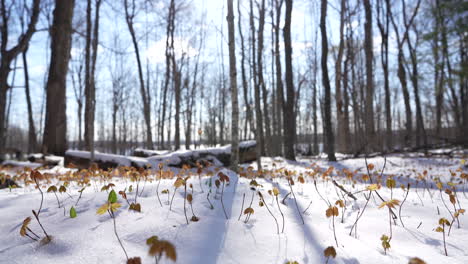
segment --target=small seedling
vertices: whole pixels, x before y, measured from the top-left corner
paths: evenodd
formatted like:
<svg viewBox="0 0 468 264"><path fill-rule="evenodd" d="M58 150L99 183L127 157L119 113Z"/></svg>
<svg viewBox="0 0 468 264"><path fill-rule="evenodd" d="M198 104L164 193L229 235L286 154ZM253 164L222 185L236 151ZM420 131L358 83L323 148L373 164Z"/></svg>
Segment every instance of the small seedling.
<svg viewBox="0 0 468 264"><path fill-rule="evenodd" d="M326 211L326 217L328 218L332 217L332 223L334 238L337 246L338 248L338 243L336 235L334 219L335 219L335 215L337 217L339 214L338 208L335 206L329 206L329 207Z"/></svg>
<svg viewBox="0 0 468 264"><path fill-rule="evenodd" d="M275 198L277 203L278 209L279 210L282 217L282 229L281 233L284 233L285 221L284 215L281 209L279 202L279 198L278 198L280 193L278 188L274 187L272 191L272 195L273 194Z"/></svg>
<svg viewBox="0 0 468 264"><path fill-rule="evenodd" d="M277 234L279 234L279 227L278 222L276 218L270 210L268 206L263 197L262 193L259 190L258 194L260 198L260 204L261 202L260 206L263 206L264 205L267 209L271 216L273 217L276 224L277 230Z"/></svg>
<svg viewBox="0 0 468 264"><path fill-rule="evenodd" d="M117 232L115 216L114 212L116 212L121 206L121 204L117 202L118 200L117 195L113 189L109 194L106 203L99 208L98 209L96 213L99 215L105 214L107 212L112 219L113 219L114 227L114 233L120 245L123 250L127 260L128 263L129 259L129 258L127 253L123 245Z"/></svg>
<svg viewBox="0 0 468 264"><path fill-rule="evenodd" d="M388 209L389 220L390 236L389 240L391 240L392 236L392 226L391 219L392 221L391 214L391 209L393 209L400 204L400 201L395 199L391 199L393 200L386 201L381 203L381 204L378 208L380 209L384 207L387 207Z"/></svg>
<svg viewBox="0 0 468 264"><path fill-rule="evenodd" d="M161 182L162 176L163 178L163 173L162 168L163 170L163 164L161 163L160 162L158 166L159 168L159 176L158 183L156 189L156 191L157 197L161 207L163 206L159 196L159 187Z"/></svg>
<svg viewBox="0 0 468 264"><path fill-rule="evenodd" d="M326 264L329 262L330 258L330 257L334 259L335 258L337 254L335 248L332 246L327 247L324 251L324 255L326 258Z"/></svg>
<svg viewBox="0 0 468 264"><path fill-rule="evenodd" d="M77 217L77 213L74 207L72 206L70 209L70 218L76 218Z"/></svg>
<svg viewBox="0 0 468 264"><path fill-rule="evenodd" d="M159 240L157 236L152 236L146 240L146 244L150 247L149 250L149 255L155 257L155 260L156 264L158 264L164 253L166 257L167 258L175 262L177 258L176 250L173 244L168 241L164 240Z"/></svg>
<svg viewBox="0 0 468 264"><path fill-rule="evenodd" d="M167 194L167 199L168 197L166 204L169 205L170 201L170 193L168 189L165 189L160 192L163 194Z"/></svg>
<svg viewBox="0 0 468 264"><path fill-rule="evenodd" d="M228 184L230 180L228 176L221 172L218 175L219 179L222 183L221 200L221 202L224 214L225 214L226 219L229 219L227 214L226 211L223 200L223 197L225 185L227 182Z"/></svg>
<svg viewBox="0 0 468 264"><path fill-rule="evenodd" d="M387 250L390 249L391 245L390 247L390 238L386 235L382 235L380 239L382 243L382 246L384 250L384 254L386 255Z"/></svg>
<svg viewBox="0 0 468 264"><path fill-rule="evenodd" d="M445 255L448 256L446 244L445 234L446 228L444 227L449 226L450 226L450 222L445 218L440 218L439 221L439 225L436 229L435 231L437 232L441 232L443 235L443 239Z"/></svg>
<svg viewBox="0 0 468 264"><path fill-rule="evenodd" d="M58 208L61 208L61 205L58 197L56 191L57 193L57 187L54 185L50 186L47 190L47 193L51 193L53 192L56 198L58 204Z"/></svg>

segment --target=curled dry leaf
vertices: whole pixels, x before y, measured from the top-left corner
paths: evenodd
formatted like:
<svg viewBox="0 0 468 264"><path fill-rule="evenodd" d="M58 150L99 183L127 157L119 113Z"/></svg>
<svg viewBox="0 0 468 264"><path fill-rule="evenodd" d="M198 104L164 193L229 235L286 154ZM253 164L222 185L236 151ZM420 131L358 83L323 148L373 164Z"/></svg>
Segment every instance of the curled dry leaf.
<svg viewBox="0 0 468 264"><path fill-rule="evenodd" d="M273 194L276 196L280 195L279 194L279 189L276 187L274 187L273 190Z"/></svg>
<svg viewBox="0 0 468 264"><path fill-rule="evenodd" d="M336 251L334 247L332 246L328 247L324 250L324 256L328 258L330 257L335 258L336 256Z"/></svg>
<svg viewBox="0 0 468 264"><path fill-rule="evenodd" d="M168 241L164 240L157 240L152 243L152 244L149 250L149 255L154 256L162 256L164 252L166 256L166 257L170 259L175 262L177 258L176 253L175 246L174 248L173 244Z"/></svg>
<svg viewBox="0 0 468 264"><path fill-rule="evenodd" d="M127 264L141 264L142 262L141 263L141 258L139 257L131 257L133 258L129 258L127 261Z"/></svg>
<svg viewBox="0 0 468 264"><path fill-rule="evenodd" d="M24 219L23 223L20 230L20 235L24 237L26 234L27 229L29 224L30 224L31 220L31 217L26 217L28 218Z"/></svg>
<svg viewBox="0 0 468 264"><path fill-rule="evenodd" d="M250 207L249 207L244 210L244 214L253 214L254 213L254 209Z"/></svg>

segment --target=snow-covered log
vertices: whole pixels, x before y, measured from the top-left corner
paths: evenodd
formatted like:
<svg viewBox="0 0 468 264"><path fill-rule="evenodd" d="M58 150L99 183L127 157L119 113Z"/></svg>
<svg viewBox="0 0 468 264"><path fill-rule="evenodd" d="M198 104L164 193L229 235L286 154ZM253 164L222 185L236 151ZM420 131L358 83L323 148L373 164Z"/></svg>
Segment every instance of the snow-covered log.
<svg viewBox="0 0 468 264"><path fill-rule="evenodd" d="M188 165L192 167L196 166L197 162L204 164L208 162L216 166L230 166L231 146L223 146L223 147L203 149L193 150L183 150L161 155L154 155L146 158L144 157L128 156L100 153L95 151L95 156L92 162L90 152L86 151L68 150L65 154L65 165L72 163L79 168L88 168L94 162L101 168L106 169L120 166L149 167L157 168L160 163L164 163L166 166L181 167L184 165ZM256 160L255 145L255 141L246 141L240 143L240 148L239 157L240 163L250 162ZM148 151L142 151L140 152L152 153Z"/></svg>

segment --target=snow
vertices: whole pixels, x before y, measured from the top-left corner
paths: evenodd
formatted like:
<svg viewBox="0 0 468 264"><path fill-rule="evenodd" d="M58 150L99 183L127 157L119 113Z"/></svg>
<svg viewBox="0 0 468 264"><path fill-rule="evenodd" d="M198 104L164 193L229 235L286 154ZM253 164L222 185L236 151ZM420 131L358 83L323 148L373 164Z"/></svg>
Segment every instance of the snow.
<svg viewBox="0 0 468 264"><path fill-rule="evenodd" d="M306 175L312 165L324 171L333 166L340 171L345 168L360 175L367 172L364 158L348 159L337 162L306 158L293 162L278 158L262 158L263 169L268 170L283 168L305 174L306 183L301 185L296 179L293 188L301 213L313 201L304 217L304 226L290 194L285 201L287 205L280 204L285 220L284 233L277 235L275 222L265 206L259 207L259 196L250 189L250 179L239 177L227 169L220 169L230 177L230 184L225 187L223 200L229 219L225 219L218 193L215 198L216 189L212 183L210 199L214 206L212 211L206 198L210 179L215 180L218 176L203 175L202 180L203 194L196 174L188 180L194 187L193 209L200 222L186 223L183 208L183 188L179 188L174 199L173 210L169 211L167 194L160 194L162 208L156 196L156 170L150 177L154 181L138 184L142 195L137 198L142 207L142 213L129 211L126 202L119 196L122 206L116 214L116 226L121 239L130 257L139 256L144 263L154 263L154 258L147 255L146 239L153 235L173 243L177 251L177 263L284 263L295 260L301 263L326 263L322 251L329 246L335 246L338 256L328 263L407 263L409 258L417 256L429 263L468 263L468 223L466 214L460 216L460 229L455 222L447 241L448 258L444 255L442 234L434 231L440 217L451 218L441 199L453 210L447 194L438 191L430 179L440 178L444 183L455 180L451 175L450 170L459 176L460 159L408 157L403 155L391 155L387 159L383 176L394 175L398 185L410 182L412 187L402 209L403 228L399 220L392 227L393 235L389 251L384 255L380 239L382 234L389 235L388 209L378 209L380 202L376 195L371 199L358 225L357 237L348 234L358 212L363 209L366 201L362 193L356 193L358 200L348 199L343 224L341 210L335 220L336 233L339 246L335 245L331 220L324 215L328 206L315 189L312 178ZM56 193L66 209L58 208L54 194L46 193L40 221L53 237L52 243L43 245L20 236L19 231L23 219L39 208L40 195L33 185L11 190L0 190L0 256L0 263L125 263L125 256L113 232L113 223L109 215L96 216L96 211L107 199L108 193L100 190L104 183L95 178L85 190L76 208L78 216L73 219L68 216L70 207L75 205L81 187L72 181L67 191L73 198L65 194ZM285 178L272 178L256 178L261 187L256 188L263 194L267 205L277 219L281 231L282 219L277 204L267 192L276 186L280 192L280 202L289 192L289 186ZM334 204L338 197L339 192L331 182L317 177L317 187L322 197ZM136 183L121 177L115 177L105 182L114 182L116 191L127 189L133 184L133 192L127 193L130 203L135 199ZM353 185L343 177L333 174L333 178L351 192L363 191L369 184L359 180ZM400 187L391 190L383 186L378 192L386 200L393 198L402 201L405 193ZM248 222L244 223L245 215L238 221L245 193L244 210L254 196L252 207L255 211ZM468 198L459 185L457 196L460 208L468 208ZM368 159L379 175L384 163L384 159L380 157ZM162 179L159 191L169 189L172 197L174 179ZM427 169L427 189L421 181L416 188L416 177ZM38 223L33 219L30 226L33 231L42 236ZM65 174L75 170L56 167L54 173ZM106 155L98 157L120 162L120 156ZM52 184L61 185L55 177L50 184L43 183L43 191ZM84 153L73 151L74 155L86 157ZM187 214L190 219L192 214L187 204ZM180 169L168 168L178 174ZM162 263L172 263L164 257ZM255 163L246 166L257 167Z"/></svg>

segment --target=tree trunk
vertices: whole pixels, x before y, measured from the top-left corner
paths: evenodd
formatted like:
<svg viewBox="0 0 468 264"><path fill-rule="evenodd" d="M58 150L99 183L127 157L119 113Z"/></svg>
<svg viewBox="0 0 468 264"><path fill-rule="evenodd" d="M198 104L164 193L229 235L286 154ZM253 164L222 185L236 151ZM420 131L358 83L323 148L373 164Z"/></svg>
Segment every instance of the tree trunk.
<svg viewBox="0 0 468 264"><path fill-rule="evenodd" d="M367 151L375 150L377 142L375 136L374 120L374 116L373 111L374 111L373 102L374 91L373 70L373 55L372 14L372 9L370 0L364 0L363 2L365 10L365 36L364 45L366 61L365 60L366 70L366 86L365 109L365 122L367 142L366 147Z"/></svg>
<svg viewBox="0 0 468 264"><path fill-rule="evenodd" d="M231 100L232 105L231 130L231 162L230 166L233 171L237 172L238 165L239 159L239 133L238 135L239 128L238 124L239 118L238 95L237 88L237 72L236 68L235 45L235 34L234 21L233 0L227 0L228 10L227 16L228 28L229 61L230 71L230 78Z"/></svg>
<svg viewBox="0 0 468 264"><path fill-rule="evenodd" d="M4 0L0 1L0 16L2 26L0 28L0 36L1 40L0 45L0 147L0 161L3 157L6 142L7 116L6 110L7 102L7 93L9 89L8 81L8 77L11 70L10 66L13 60L21 53L25 50L32 36L36 30L35 28L40 12L40 0L34 0L31 9L31 14L27 30L18 37L18 43L14 45L8 45L9 35L9 14L11 11L9 6L7 6Z"/></svg>
<svg viewBox="0 0 468 264"><path fill-rule="evenodd" d="M269 156L271 155L271 150L272 142L270 122L267 99L268 95L265 84L264 80L263 71L263 57L264 39L263 34L264 36L265 12L265 0L261 0L261 5L259 8L259 25L258 32L257 63L258 85L262 90L263 108L263 118L265 121L265 132L264 143L265 147L264 150L266 155Z"/></svg>
<svg viewBox="0 0 468 264"><path fill-rule="evenodd" d="M342 78L342 63L344 48L344 30L346 6L346 0L341 0L340 18L339 35L339 41L338 52L335 67L335 88L336 92L335 96L336 100L337 116L337 134L338 144L337 148L339 152L346 153L349 151L348 143L345 139L345 111L349 111L343 107L343 92L341 88Z"/></svg>
<svg viewBox="0 0 468 264"><path fill-rule="evenodd" d="M322 0L321 5L320 26L322 45L321 49L322 51L321 63L322 71L322 83L324 87L324 135L326 139L325 146L329 161L336 161L335 153L334 148L334 136L332 127L331 114L331 91L327 65L328 48L328 44L326 27L327 5L327 0Z"/></svg>
<svg viewBox="0 0 468 264"><path fill-rule="evenodd" d="M26 98L28 115L28 122L29 126L28 133L28 152L32 153L37 151L37 140L35 127L32 108L29 83L29 76L27 60L27 48L28 50L27 46L24 51L22 53L24 72L25 94Z"/></svg>
<svg viewBox="0 0 468 264"><path fill-rule="evenodd" d="M59 155L63 155L67 147L66 140L67 127L66 104L66 78L68 70L68 64L70 56L72 29L72 23L74 6L75 0L64 1L62 0L56 0L55 9L53 15L53 22L51 30L51 54L50 65L46 89L47 89L46 116L43 143L43 152Z"/></svg>
<svg viewBox="0 0 468 264"><path fill-rule="evenodd" d="M252 50L252 71L254 86L255 115L256 125L256 140L257 144L256 146L257 152L257 156L260 157L264 153L264 144L263 123L261 109L260 94L260 90L257 79L258 75L257 74L257 68L256 64L257 62L255 52L255 43L256 45L255 30L254 17L252 0L250 0L250 26L251 30ZM258 170L261 170L261 160L260 158L257 161Z"/></svg>
<svg viewBox="0 0 468 264"><path fill-rule="evenodd" d="M292 55L291 32L291 17L293 6L293 0L285 0L286 5L285 22L283 30L284 43L285 47L285 63L286 95L285 108L283 114L285 140L284 138L285 158L291 160L295 160L295 147L296 125L296 118L294 110L295 102L295 90L293 80Z"/></svg>
<svg viewBox="0 0 468 264"><path fill-rule="evenodd" d="M146 147L151 150L153 147L151 121L150 95L145 88L145 84L143 76L143 70L141 61L140 56L139 48L137 39L133 24L133 20L135 15L135 6L132 7L132 13L129 12L128 0L124 0L124 6L126 18L126 22L131 36L137 62L138 69L138 73L140 85L140 93L142 98L143 108L143 114L146 126Z"/></svg>

